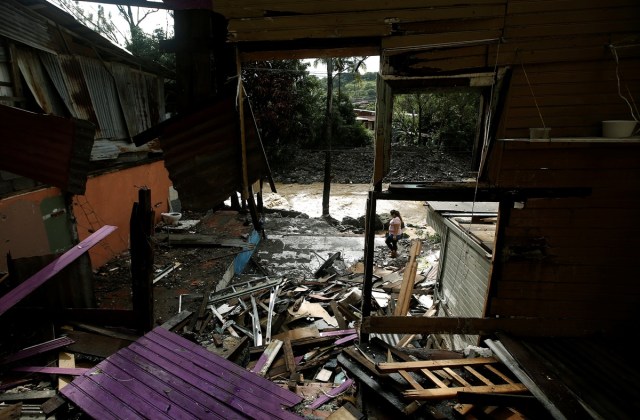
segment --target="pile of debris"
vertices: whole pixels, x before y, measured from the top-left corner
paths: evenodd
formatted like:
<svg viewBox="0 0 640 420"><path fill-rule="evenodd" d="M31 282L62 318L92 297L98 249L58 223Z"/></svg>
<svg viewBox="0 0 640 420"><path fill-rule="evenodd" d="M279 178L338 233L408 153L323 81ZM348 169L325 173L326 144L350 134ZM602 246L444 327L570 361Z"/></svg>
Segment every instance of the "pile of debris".
<svg viewBox="0 0 640 420"><path fill-rule="evenodd" d="M142 337L131 331L79 323L67 323L55 332L55 339L9 354L0 360L0 417L14 413L30 413L37 418L74 418L85 414L95 418L199 418L211 416L225 418L395 418L402 416L416 418L473 418L478 415L493 418L515 418L515 409L462 402L461 395L483 393L522 394L528 391L486 348L471 347L462 351L440 350L430 334L401 335L379 334L361 335L364 268L362 261L347 267L338 251L321 263L312 276L292 277L272 274L252 258L254 273L235 277L227 287L197 293L180 294L177 314ZM386 247L377 249L370 315L385 316L433 316L437 311L437 301L434 297L438 268L438 254L423 253L421 239L403 239L404 259L389 259Z"/></svg>

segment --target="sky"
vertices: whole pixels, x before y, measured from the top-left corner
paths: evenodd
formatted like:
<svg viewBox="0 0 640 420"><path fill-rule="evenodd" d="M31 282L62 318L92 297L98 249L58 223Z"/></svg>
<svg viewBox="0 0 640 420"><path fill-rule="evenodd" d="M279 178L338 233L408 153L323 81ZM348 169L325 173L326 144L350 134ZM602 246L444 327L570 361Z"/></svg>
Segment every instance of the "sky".
<svg viewBox="0 0 640 420"><path fill-rule="evenodd" d="M173 34L173 20L167 10L159 9L158 11L148 16L141 25L145 32L150 33L157 28L162 28L166 33ZM326 66L319 64L315 68L313 64L314 59L303 60L311 64L308 69L309 73L318 77L326 77ZM106 12L111 14L114 22L120 25L124 25L125 21L121 18L115 5L106 4L102 4ZM365 61L366 67L366 72L379 72L379 56L372 56ZM77 3L84 9L89 11L97 16L98 3L86 2L81 2ZM56 0L47 0L47 1L60 7ZM134 13L138 8L133 7ZM145 10L141 8L141 12Z"/></svg>

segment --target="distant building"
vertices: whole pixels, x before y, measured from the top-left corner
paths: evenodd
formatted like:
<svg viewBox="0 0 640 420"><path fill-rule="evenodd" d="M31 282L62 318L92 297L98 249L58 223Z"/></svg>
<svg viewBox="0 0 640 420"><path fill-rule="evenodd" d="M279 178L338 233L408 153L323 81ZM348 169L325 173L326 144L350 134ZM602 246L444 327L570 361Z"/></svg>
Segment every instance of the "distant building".
<svg viewBox="0 0 640 420"><path fill-rule="evenodd" d="M371 110L361 109L354 109L356 116L356 120L362 123L364 127L370 130L374 131L376 116L376 112Z"/></svg>

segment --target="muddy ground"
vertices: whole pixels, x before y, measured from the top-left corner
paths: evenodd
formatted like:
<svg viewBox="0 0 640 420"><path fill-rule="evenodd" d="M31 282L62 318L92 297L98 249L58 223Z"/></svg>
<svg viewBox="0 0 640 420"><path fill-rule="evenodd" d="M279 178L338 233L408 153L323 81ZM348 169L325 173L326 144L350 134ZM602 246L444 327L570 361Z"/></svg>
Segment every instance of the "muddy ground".
<svg viewBox="0 0 640 420"><path fill-rule="evenodd" d="M332 180L330 206L331 221L321 218L324 162L324 152L302 151L289 161L286 167L272 165L271 169L276 185L276 193L266 191L264 195L266 239L257 248L270 246L268 238L273 233L279 233L288 226L296 225L299 231L307 235L364 235L364 229L341 224L346 216L354 219L363 218L366 208L366 199L373 168L373 153L370 147L346 151L333 151L332 156ZM159 325L177 313L180 305L180 295L205 293L212 288L232 262L239 250L232 248L204 247L172 247L156 240L154 265L157 275L174 264L181 264L154 285L155 320ZM413 148L401 148L393 151L390 173L385 182L459 181L468 178L469 159L459 155L450 155ZM392 209L400 210L407 225L406 238L400 241L400 257L390 262L387 247L379 246L375 249L376 263L381 265L394 264L401 267L405 263L411 238L422 238L423 252L427 252L434 247L434 233L425 223L424 202L400 202L381 200L377 206L377 214L385 216ZM128 253L123 253L95 272L95 288L97 305L102 308L131 309L131 283ZM203 220L188 232L210 234L218 232L206 214L196 213L183 209L183 220ZM227 223L246 226L249 222L249 214L237 213ZM198 306L185 300L180 308L197 312ZM260 268L250 263L245 273L261 275ZM157 233L163 233L163 224L157 226ZM382 229L376 236L385 236ZM301 273L288 273L295 276Z"/></svg>

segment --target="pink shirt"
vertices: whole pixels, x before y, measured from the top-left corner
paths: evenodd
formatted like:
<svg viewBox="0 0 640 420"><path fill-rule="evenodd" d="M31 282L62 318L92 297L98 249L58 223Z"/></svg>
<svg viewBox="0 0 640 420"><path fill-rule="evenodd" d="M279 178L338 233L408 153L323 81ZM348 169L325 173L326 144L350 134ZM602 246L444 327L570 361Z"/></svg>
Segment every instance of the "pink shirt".
<svg viewBox="0 0 640 420"><path fill-rule="evenodd" d="M396 236L398 236L402 234L401 221L399 217L394 217L389 223L389 234Z"/></svg>

